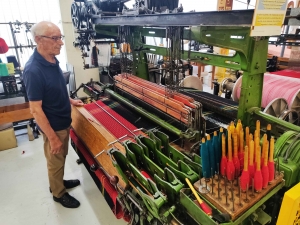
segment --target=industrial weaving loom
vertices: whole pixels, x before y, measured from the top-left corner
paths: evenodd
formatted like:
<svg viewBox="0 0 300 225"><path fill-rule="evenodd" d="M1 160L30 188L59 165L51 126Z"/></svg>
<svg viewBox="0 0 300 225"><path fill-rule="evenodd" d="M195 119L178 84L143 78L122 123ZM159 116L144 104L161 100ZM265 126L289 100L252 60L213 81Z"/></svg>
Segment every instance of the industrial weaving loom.
<svg viewBox="0 0 300 225"><path fill-rule="evenodd" d="M120 50L120 72L111 77L112 83L92 82L79 85L89 96L84 107L73 107L71 139L74 148L91 173L117 218L123 218L131 224L218 224L243 225L276 223L280 209L287 206L281 203L284 191L290 189L299 182L300 173L299 137L300 127L261 111L263 82L267 59L268 37L249 37L254 10L235 11L182 13L182 6L178 7L178 1L137 1L131 10L124 5L127 0L101 1L74 1L71 7L73 24L78 34L75 46L79 46L83 53L88 52L91 39L116 44ZM186 72L190 69L191 62L205 64L243 71L241 86L235 85L239 90L239 103L184 86ZM212 53L203 53L192 49L190 44L188 51L184 47L184 40L194 41L210 46L215 46L235 50L234 56L219 55ZM150 68L149 56L162 55L163 61L157 70ZM167 47L146 44L146 37L165 38ZM154 70L164 75L163 85L150 82ZM293 9L288 9L286 24L295 19ZM77 96L75 91L70 97Z"/></svg>

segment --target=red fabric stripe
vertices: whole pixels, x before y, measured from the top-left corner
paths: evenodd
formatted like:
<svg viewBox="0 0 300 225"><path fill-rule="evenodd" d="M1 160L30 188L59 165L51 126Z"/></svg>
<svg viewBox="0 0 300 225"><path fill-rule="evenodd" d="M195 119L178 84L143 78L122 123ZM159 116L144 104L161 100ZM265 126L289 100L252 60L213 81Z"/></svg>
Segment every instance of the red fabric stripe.
<svg viewBox="0 0 300 225"><path fill-rule="evenodd" d="M296 78L300 78L300 71L298 71L286 69L287 70L281 70L274 72L272 72L272 74L282 76L284 76Z"/></svg>
<svg viewBox="0 0 300 225"><path fill-rule="evenodd" d="M139 131L137 132L132 132L137 129L137 127L136 127L117 113L110 108L110 107L106 105L100 100L96 102L98 103L97 104L104 108L102 109L94 103L88 104L84 106L105 128L118 139L123 136L127 135L130 137L134 136L131 132L137 135L141 134L143 133ZM113 116L111 116L106 112L108 112ZM122 141L126 140L127 139L122 139ZM120 125L123 124L124 126Z"/></svg>

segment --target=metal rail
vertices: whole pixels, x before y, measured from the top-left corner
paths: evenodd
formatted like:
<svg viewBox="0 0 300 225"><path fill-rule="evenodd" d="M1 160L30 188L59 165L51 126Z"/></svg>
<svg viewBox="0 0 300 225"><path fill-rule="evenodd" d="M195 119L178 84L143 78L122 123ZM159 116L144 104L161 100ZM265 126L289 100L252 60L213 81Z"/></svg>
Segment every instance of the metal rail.
<svg viewBox="0 0 300 225"><path fill-rule="evenodd" d="M99 107L100 108L111 117L124 128L128 131L134 136L132 137L137 137L137 135L130 130L122 123L110 113L96 102L97 101L93 100L93 103Z"/></svg>
<svg viewBox="0 0 300 225"><path fill-rule="evenodd" d="M97 16L93 16L95 26L96 25L108 25L141 26L200 26L198 25L205 26L251 26L253 17L254 10L234 10L232 11L223 11L201 12L186 13L160 14L151 14L135 16Z"/></svg>
<svg viewBox="0 0 300 225"><path fill-rule="evenodd" d="M104 16L90 15L93 19L95 25L110 25L133 26L199 26L251 26L254 14L254 10L233 10L231 11L221 11L201 12L183 13L161 14L149 14L134 16ZM300 9L297 8L287 9L284 25L300 25Z"/></svg>
<svg viewBox="0 0 300 225"><path fill-rule="evenodd" d="M137 106L131 102L130 103L127 99L113 91L109 89L104 90L110 95L117 99L117 100L121 102L132 109L144 116L150 120L153 121L160 126L174 134L175 134L180 137L184 136L183 135L183 132L174 126L158 117L158 116L152 114L142 108Z"/></svg>
<svg viewBox="0 0 300 225"><path fill-rule="evenodd" d="M206 12L178 13L162 14L147 14L135 16L134 15L107 16L89 15L93 20L95 25L139 26L247 26L251 26L254 13L254 9L249 9L247 10L216 11ZM300 22L299 20L300 16L300 9L297 8L287 9L284 25L295 25L299 26Z"/></svg>

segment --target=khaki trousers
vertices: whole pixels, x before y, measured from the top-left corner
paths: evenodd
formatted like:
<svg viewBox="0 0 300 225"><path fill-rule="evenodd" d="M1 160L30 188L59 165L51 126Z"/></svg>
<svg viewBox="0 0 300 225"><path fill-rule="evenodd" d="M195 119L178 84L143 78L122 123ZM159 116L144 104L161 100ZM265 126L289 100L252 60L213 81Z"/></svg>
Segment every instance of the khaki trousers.
<svg viewBox="0 0 300 225"><path fill-rule="evenodd" d="M53 196L57 197L58 198L62 197L66 191L63 181L64 172L65 160L68 153L69 135L70 128L67 129L55 132L63 144L61 152L57 154L53 154L50 152L50 148L51 149L49 140L45 134L43 134L44 146L44 153L47 161L48 175L50 187L52 191Z"/></svg>

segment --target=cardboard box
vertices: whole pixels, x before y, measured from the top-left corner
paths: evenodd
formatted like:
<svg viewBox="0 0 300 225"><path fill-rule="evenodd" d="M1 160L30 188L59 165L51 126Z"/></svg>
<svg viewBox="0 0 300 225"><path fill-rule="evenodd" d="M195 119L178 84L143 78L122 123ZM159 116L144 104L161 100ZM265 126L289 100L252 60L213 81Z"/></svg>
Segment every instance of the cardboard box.
<svg viewBox="0 0 300 225"><path fill-rule="evenodd" d="M17 147L17 141L14 130L13 125L12 123L9 123L5 124L1 124L0 127L0 151L9 149Z"/></svg>
<svg viewBox="0 0 300 225"><path fill-rule="evenodd" d="M15 73L15 71L14 64L12 63L8 63L6 64L8 71L8 72L10 75Z"/></svg>
<svg viewBox="0 0 300 225"><path fill-rule="evenodd" d="M0 63L0 76L8 76L9 75L8 70L6 64L2 63Z"/></svg>

